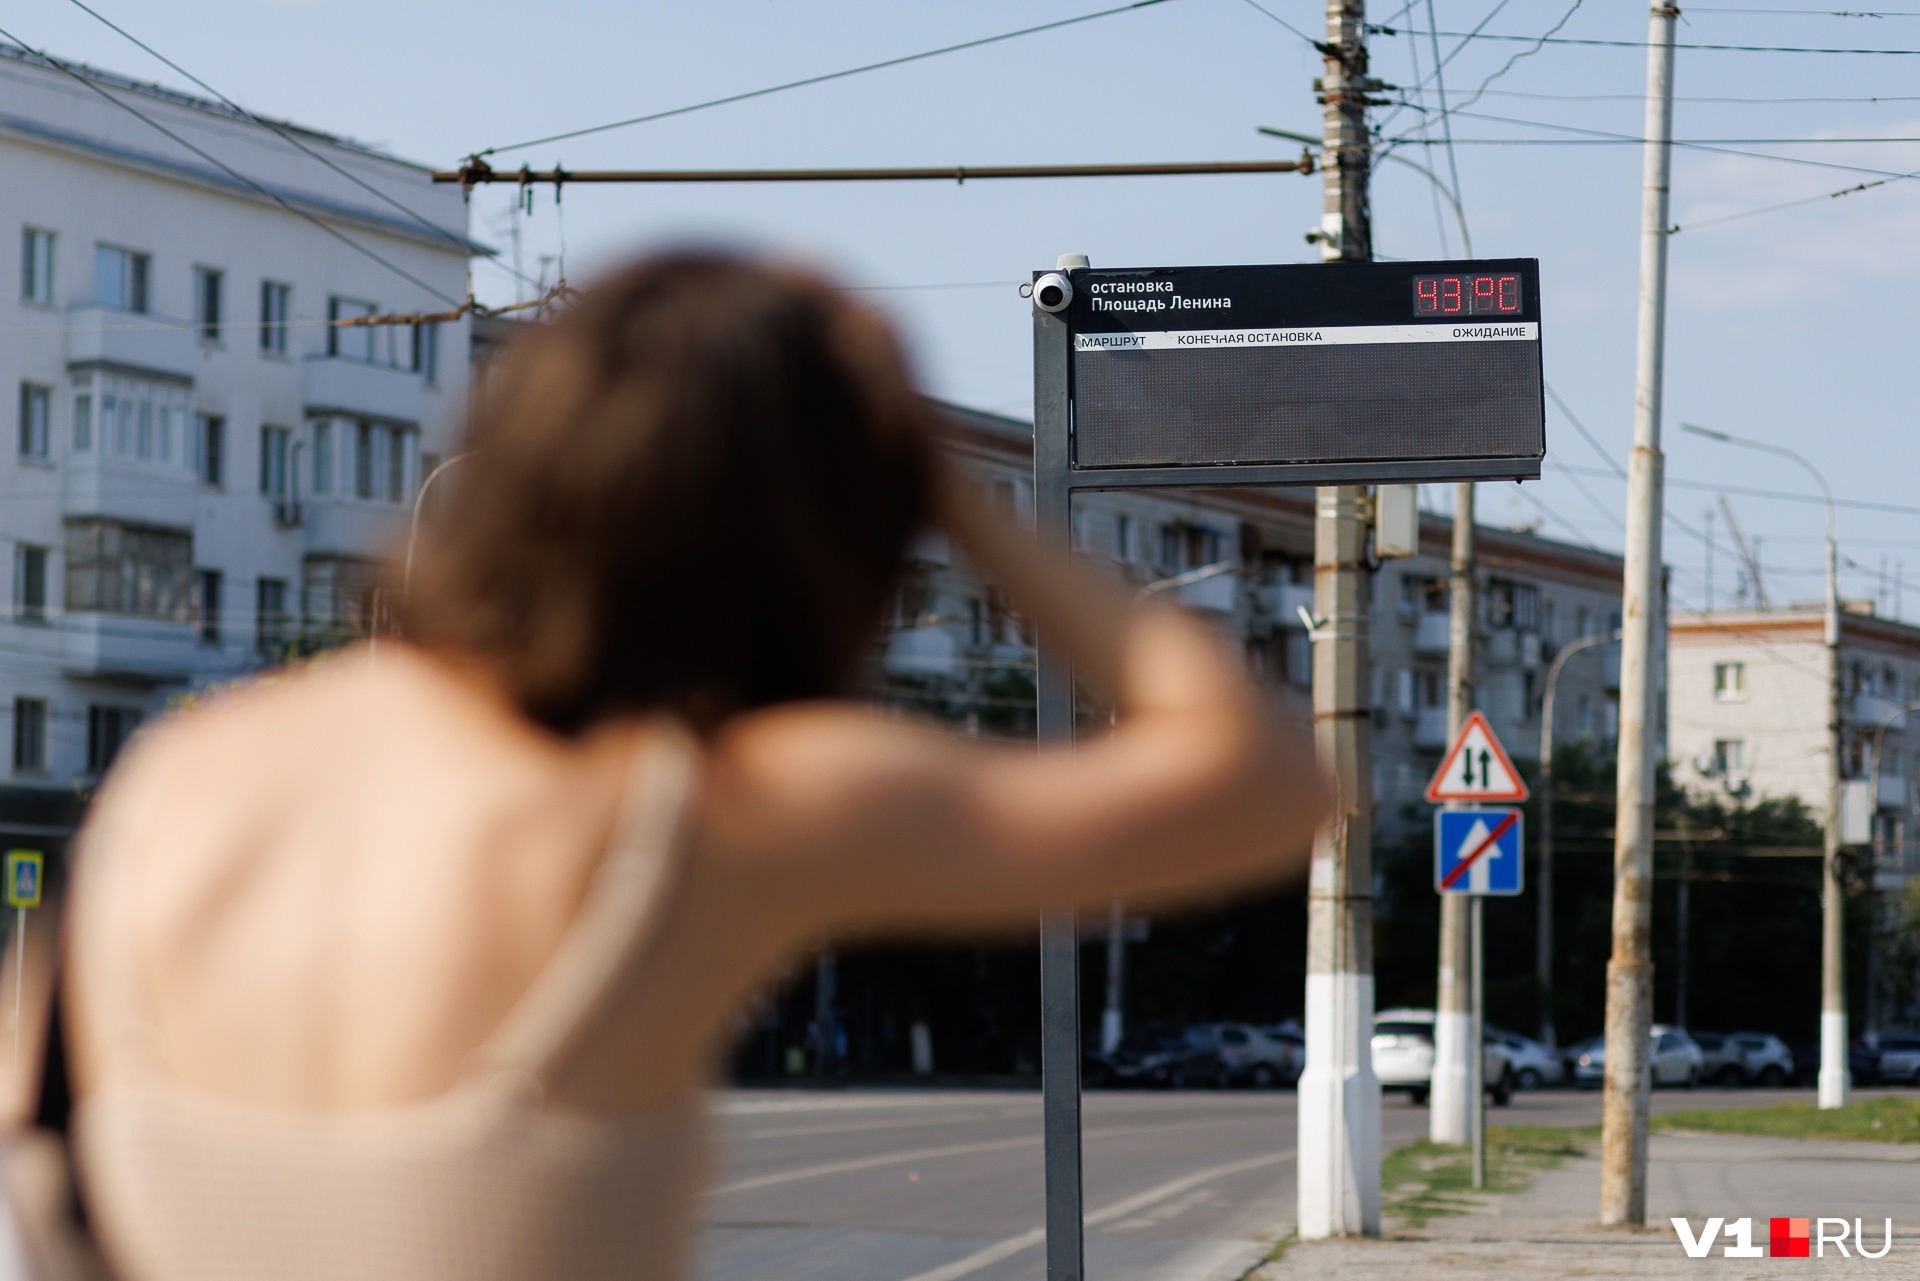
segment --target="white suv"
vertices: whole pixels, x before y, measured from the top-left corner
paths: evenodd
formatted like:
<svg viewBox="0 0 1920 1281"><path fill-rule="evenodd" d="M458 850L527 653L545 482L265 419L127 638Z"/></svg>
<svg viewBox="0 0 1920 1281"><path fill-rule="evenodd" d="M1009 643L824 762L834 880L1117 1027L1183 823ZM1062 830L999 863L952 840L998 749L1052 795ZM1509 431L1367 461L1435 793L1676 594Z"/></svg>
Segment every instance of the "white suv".
<svg viewBox="0 0 1920 1281"><path fill-rule="evenodd" d="M1434 1059L1434 1011L1400 1008L1376 1013L1371 1046L1373 1069L1385 1092L1406 1092L1416 1105L1424 1104L1429 1097ZM1496 1105L1507 1105L1515 1087L1515 1073L1505 1048L1488 1033L1483 1044L1483 1076L1487 1092Z"/></svg>

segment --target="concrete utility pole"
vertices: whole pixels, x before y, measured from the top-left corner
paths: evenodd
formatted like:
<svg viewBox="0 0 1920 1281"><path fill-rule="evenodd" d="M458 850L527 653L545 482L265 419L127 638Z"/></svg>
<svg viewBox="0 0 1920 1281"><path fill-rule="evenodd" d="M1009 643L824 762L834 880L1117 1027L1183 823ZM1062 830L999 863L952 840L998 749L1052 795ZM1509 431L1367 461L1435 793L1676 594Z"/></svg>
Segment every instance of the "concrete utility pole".
<svg viewBox="0 0 1920 1281"><path fill-rule="evenodd" d="M1125 952L1126 948L1124 903L1116 898L1110 903L1108 928L1105 997L1100 1040L1101 1051L1111 1054L1119 1045L1124 1035L1124 1020L1123 1009Z"/></svg>
<svg viewBox="0 0 1920 1281"><path fill-rule="evenodd" d="M1476 1106L1473 1083L1475 1058L1471 1022L1471 904L1478 900L1465 895L1442 894L1434 1064L1430 1090L1430 1140L1437 1143L1466 1144L1473 1137ZM1476 584L1475 487L1471 481L1457 485L1451 559L1448 691L1448 739L1455 741L1475 707Z"/></svg>
<svg viewBox="0 0 1920 1281"><path fill-rule="evenodd" d="M1650 13L1645 136L1634 443L1630 459L1623 611L1612 947L1607 974L1600 1221L1604 1226L1645 1225L1652 969L1650 948L1657 671L1665 641L1661 564L1663 461L1660 443L1670 173L1675 6L1655 2Z"/></svg>
<svg viewBox="0 0 1920 1281"><path fill-rule="evenodd" d="M1298 1231L1303 1238L1380 1234L1380 1089L1371 1067L1370 1045L1374 1006L1371 941L1369 606L1364 485L1321 487L1316 491L1313 701L1317 753L1337 779L1336 814L1316 838L1310 877L1305 1030L1308 1062L1299 1083ZM1363 262L1372 258L1368 185L1371 153L1364 119L1369 89L1362 0L1327 0L1324 77L1320 86L1324 114L1325 200L1318 238L1326 263Z"/></svg>

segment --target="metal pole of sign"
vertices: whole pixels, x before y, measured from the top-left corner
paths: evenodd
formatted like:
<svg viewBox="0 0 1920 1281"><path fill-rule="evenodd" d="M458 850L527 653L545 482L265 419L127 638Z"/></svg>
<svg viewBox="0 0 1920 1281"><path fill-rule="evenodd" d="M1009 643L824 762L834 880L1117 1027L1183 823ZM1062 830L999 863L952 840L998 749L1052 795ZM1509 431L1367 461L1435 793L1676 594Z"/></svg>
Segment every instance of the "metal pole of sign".
<svg viewBox="0 0 1920 1281"><path fill-rule="evenodd" d="M1476 1089L1470 1006L1472 971L1468 901L1462 895L1442 895L1441 907L1434 1065L1430 1087L1429 1137L1432 1142L1457 1145L1471 1142L1481 1102ZM1477 566L1475 488L1471 481L1457 485L1451 556L1448 682L1448 742L1457 742L1475 705L1477 618Z"/></svg>
<svg viewBox="0 0 1920 1281"><path fill-rule="evenodd" d="M1074 911L1065 908L1045 914L1040 925L1041 1019L1046 1271L1048 1281L1083 1281L1083 1202L1081 1158L1080 1035L1078 931ZM1069 329L1066 317L1034 306L1034 512L1036 540L1070 553L1071 493L1069 485ZM1037 735L1042 742L1065 742L1073 737L1073 687L1071 666L1058 638L1042 630L1036 638L1037 692ZM1058 268L1070 277L1088 266L1085 255L1061 255Z"/></svg>
<svg viewBox="0 0 1920 1281"><path fill-rule="evenodd" d="M1470 1073L1471 1091L1474 1102L1472 1109L1472 1185L1477 1191L1486 1187L1484 1047L1484 973L1483 896L1475 894L1467 897L1470 909L1471 1019L1470 1041L1472 1048Z"/></svg>
<svg viewBox="0 0 1920 1281"><path fill-rule="evenodd" d="M1313 711L1317 752L1336 782L1336 814L1316 836L1310 875L1305 1023L1307 1063L1298 1086L1298 1228L1303 1239L1380 1233L1380 1087L1371 1067L1370 1043L1373 1019L1369 641L1368 494L1364 484L1319 487L1315 507L1315 626L1311 633ZM1322 223L1314 234L1328 263L1363 264L1372 257L1368 192L1371 152L1365 117L1368 94L1378 83L1368 78L1362 0L1327 0L1322 89L1325 177Z"/></svg>
<svg viewBox="0 0 1920 1281"><path fill-rule="evenodd" d="M27 909L23 906L16 909L16 1001L13 1025L13 1038L14 1060L16 1064L20 1061L21 1031L23 1016L25 952L24 947L25 940L24 935Z"/></svg>
<svg viewBox="0 0 1920 1281"><path fill-rule="evenodd" d="M1650 1036L1653 968L1651 946L1654 775L1657 723L1657 665L1665 648L1661 561L1663 458L1660 445L1670 178L1674 39L1677 8L1657 0L1650 13L1647 81L1634 444L1630 460L1623 603L1612 948L1607 968L1600 1222L1607 1227L1645 1225L1650 1076Z"/></svg>

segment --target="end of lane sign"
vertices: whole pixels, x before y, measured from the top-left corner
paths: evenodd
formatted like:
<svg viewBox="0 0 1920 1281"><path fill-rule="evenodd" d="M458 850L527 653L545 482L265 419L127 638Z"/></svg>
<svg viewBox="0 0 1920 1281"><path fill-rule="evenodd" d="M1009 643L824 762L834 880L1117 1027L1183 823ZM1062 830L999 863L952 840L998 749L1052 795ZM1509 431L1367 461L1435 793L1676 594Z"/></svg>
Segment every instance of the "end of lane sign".
<svg viewBox="0 0 1920 1281"><path fill-rule="evenodd" d="M1526 800L1530 792L1481 712L1475 711L1467 719L1428 786L1424 797L1430 802L1516 802Z"/></svg>
<svg viewBox="0 0 1920 1281"><path fill-rule="evenodd" d="M1441 894L1518 895L1523 891L1522 812L1516 809L1490 809L1482 810L1442 810L1435 815L1435 887Z"/></svg>

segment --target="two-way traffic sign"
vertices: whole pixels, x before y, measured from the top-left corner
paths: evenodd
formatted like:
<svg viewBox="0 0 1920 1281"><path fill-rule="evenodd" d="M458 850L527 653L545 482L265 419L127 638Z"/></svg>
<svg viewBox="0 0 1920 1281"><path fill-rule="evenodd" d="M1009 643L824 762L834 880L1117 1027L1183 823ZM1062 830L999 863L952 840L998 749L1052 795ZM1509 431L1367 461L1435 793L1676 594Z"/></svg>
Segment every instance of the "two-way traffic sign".
<svg viewBox="0 0 1920 1281"><path fill-rule="evenodd" d="M1425 797L1430 802L1516 802L1526 800L1530 792L1482 714L1476 710L1468 717L1426 790Z"/></svg>
<svg viewBox="0 0 1920 1281"><path fill-rule="evenodd" d="M1523 890L1522 813L1519 809L1490 809L1482 810L1440 810L1435 817L1435 888L1441 894L1518 895Z"/></svg>

